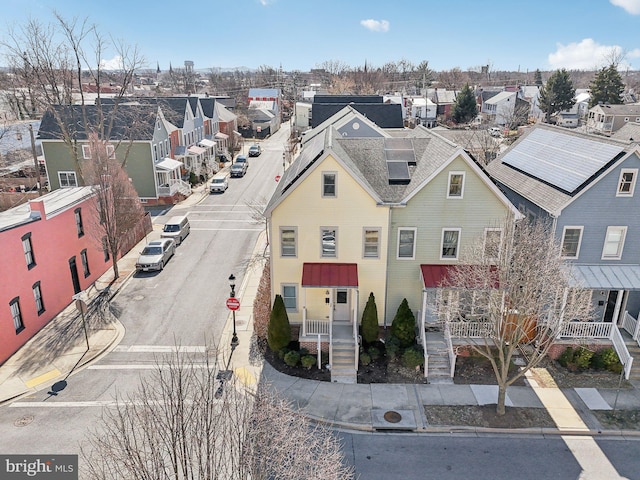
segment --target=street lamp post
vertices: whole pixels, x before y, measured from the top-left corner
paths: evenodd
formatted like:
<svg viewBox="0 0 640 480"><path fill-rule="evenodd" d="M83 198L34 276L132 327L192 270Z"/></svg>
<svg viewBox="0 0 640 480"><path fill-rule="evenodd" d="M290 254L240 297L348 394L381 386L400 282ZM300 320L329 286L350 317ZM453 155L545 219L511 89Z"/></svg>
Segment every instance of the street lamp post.
<svg viewBox="0 0 640 480"><path fill-rule="evenodd" d="M233 322L233 334L231 342L232 349L234 349L238 346L239 342L236 331L236 321L235 310L232 310ZM235 298L235 277L232 273L229 277L229 281L231 290L230 295L231 298Z"/></svg>

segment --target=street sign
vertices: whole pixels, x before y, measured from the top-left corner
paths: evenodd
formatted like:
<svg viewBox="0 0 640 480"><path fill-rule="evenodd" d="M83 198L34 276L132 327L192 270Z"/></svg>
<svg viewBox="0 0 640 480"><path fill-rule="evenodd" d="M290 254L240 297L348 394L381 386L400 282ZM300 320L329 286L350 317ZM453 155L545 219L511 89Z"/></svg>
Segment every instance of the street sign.
<svg viewBox="0 0 640 480"><path fill-rule="evenodd" d="M227 308L230 310L234 311L239 309L240 307L240 302L237 298L231 297L227 299L226 304Z"/></svg>
<svg viewBox="0 0 640 480"><path fill-rule="evenodd" d="M276 175L275 177L275 181L278 182L279 182L279 181L281 177L280 175Z"/></svg>

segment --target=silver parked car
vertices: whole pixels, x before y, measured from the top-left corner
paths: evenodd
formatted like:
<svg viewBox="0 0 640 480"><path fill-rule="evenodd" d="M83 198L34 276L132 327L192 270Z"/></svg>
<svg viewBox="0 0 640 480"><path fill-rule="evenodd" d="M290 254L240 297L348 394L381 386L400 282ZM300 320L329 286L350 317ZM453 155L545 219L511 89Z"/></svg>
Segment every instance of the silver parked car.
<svg viewBox="0 0 640 480"><path fill-rule="evenodd" d="M136 272L145 271L162 270L167 262L175 254L175 243L173 239L162 238L162 239L153 241L147 244L142 251L136 263Z"/></svg>

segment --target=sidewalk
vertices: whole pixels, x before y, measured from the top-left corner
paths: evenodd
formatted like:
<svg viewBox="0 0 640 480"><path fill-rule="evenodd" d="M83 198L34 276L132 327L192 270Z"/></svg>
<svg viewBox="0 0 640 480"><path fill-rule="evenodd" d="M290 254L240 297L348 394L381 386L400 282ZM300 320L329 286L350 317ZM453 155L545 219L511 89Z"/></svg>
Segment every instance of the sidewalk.
<svg viewBox="0 0 640 480"><path fill-rule="evenodd" d="M310 418L342 428L369 431L385 430L422 432L473 433L497 430L460 426L433 426L428 424L423 410L430 405L476 405L495 404L498 387L490 385L410 384L343 384L313 381L284 375L256 357L252 347L253 325L252 308L263 267L256 264L245 273L243 283L237 290L241 305L236 314L236 328L239 344L231 357L230 368L242 383L252 388L263 380L287 398ZM79 314L73 303L54 319L0 368L0 405L14 400L23 395L49 388L106 354L118 344L124 335L124 329L118 320L109 314L102 324L90 331L88 352ZM640 435L640 431L603 431L590 410L611 410L615 403L618 409L640 409L640 389L621 389L616 402L616 389L560 389L548 382L538 385L530 375L528 387L508 387L507 406L531 408L546 408L558 428L517 430L518 433L577 435L593 434ZM160 226L154 225L153 231L118 262L120 277L110 288L109 297L115 296L135 270L135 261L143 244L160 236ZM230 344L233 330L233 316L230 311L220 343L224 347L220 353L220 362L225 366L231 352ZM86 294L93 300L110 285L114 274L109 269ZM205 185L197 188L180 206L197 204L209 194ZM254 252L263 252L266 238L261 235L256 244ZM541 372L536 372L536 377L541 379Z"/></svg>

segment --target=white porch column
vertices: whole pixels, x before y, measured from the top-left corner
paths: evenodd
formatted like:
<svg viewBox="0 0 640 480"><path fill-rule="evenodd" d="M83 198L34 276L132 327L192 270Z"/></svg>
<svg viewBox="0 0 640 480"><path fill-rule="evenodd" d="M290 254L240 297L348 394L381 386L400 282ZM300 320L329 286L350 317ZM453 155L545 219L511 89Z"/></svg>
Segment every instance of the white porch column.
<svg viewBox="0 0 640 480"><path fill-rule="evenodd" d="M617 294L616 302L612 319L612 323L615 325L618 325L618 317L620 313L622 301L624 296L624 290L618 290L618 296Z"/></svg>

